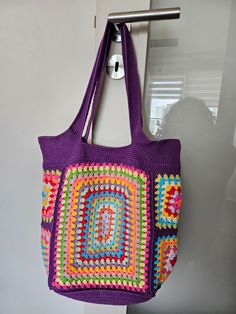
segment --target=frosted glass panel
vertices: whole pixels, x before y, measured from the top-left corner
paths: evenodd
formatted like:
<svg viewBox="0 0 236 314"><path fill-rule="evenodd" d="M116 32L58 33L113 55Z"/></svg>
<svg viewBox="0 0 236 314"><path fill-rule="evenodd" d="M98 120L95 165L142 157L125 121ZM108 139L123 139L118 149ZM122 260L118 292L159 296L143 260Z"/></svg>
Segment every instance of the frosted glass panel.
<svg viewBox="0 0 236 314"><path fill-rule="evenodd" d="M150 24L150 33L147 66L147 75L146 98L147 108L150 115L149 128L153 135L157 136L161 136L160 129L165 116L174 103L184 98L190 97L201 99L212 114L214 122L217 117L225 56L231 1L189 1L152 1L153 8L177 6L181 6L181 17L179 20L152 22Z"/></svg>
<svg viewBox="0 0 236 314"><path fill-rule="evenodd" d="M149 130L157 140L167 138L180 138L182 145L181 152L183 199L180 218L178 259L174 269L168 279L157 293L156 298L147 303L129 307L129 313L194 314L236 313L236 283L235 268L236 252L235 248L236 234L236 96L236 1L220 0L197 0L164 1L152 0L152 8L181 7L181 19L175 20L150 22L145 87L145 105Z"/></svg>

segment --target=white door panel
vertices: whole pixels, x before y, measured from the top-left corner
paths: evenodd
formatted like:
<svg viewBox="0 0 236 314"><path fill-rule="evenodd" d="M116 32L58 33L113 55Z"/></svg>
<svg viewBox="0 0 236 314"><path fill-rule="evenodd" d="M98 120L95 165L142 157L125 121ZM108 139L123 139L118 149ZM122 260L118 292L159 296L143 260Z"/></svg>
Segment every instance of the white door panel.
<svg viewBox="0 0 236 314"><path fill-rule="evenodd" d="M99 144L110 146L123 146L129 144L131 140L130 135L129 125L128 106L124 78L120 80L114 80L106 75L103 90L99 104L99 108L93 131L93 142ZM148 10L150 7L150 1L144 0L114 1L116 0L97 0L96 17L96 46L97 48L103 34L108 14L110 13L137 10ZM144 86L145 65L146 59L146 54L148 30L148 25L145 21L141 23L133 23L131 32L137 55L138 68L142 89ZM116 43L112 42L110 53L110 55L117 53L121 54L121 43Z"/></svg>
<svg viewBox="0 0 236 314"><path fill-rule="evenodd" d="M97 116L90 135L90 140L97 144L108 146L123 146L129 144L131 139L130 134L128 105L124 78L119 80L111 79L107 74L105 76L103 88L98 106ZM150 7L150 1L144 0L115 1L113 0L97 0L96 15L96 51L101 40L106 24L108 14L111 13L136 10L148 10ZM138 23L132 24L131 32L136 51L141 88L143 89L144 85L146 54L148 31L148 22ZM127 310L127 306L112 306L92 304L86 303L84 308L85 314L101 313L106 314L125 314ZM112 42L109 56L116 54L121 54L121 43L116 43Z"/></svg>

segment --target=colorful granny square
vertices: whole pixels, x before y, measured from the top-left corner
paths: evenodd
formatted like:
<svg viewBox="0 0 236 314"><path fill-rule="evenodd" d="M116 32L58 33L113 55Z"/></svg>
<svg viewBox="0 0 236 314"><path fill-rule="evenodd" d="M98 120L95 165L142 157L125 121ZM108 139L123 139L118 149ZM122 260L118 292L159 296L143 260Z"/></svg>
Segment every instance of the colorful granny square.
<svg viewBox="0 0 236 314"><path fill-rule="evenodd" d="M52 222L55 204L60 181L61 172L58 170L45 170L43 173L43 181L42 202L42 221L50 223L51 222Z"/></svg>
<svg viewBox="0 0 236 314"><path fill-rule="evenodd" d="M173 175L168 176L167 174L161 175L159 174L155 179L155 213L156 227L161 228L159 229L173 228L177 229L178 225L182 194L181 196L181 185L180 176L178 175L175 176Z"/></svg>
<svg viewBox="0 0 236 314"><path fill-rule="evenodd" d="M154 265L155 263L154 270L155 271L154 278L154 287L155 289L159 288L161 284L165 281L171 272L176 262L177 258L177 239L175 235L171 236L167 235L169 236L166 236L158 237L156 242L155 245L155 260Z"/></svg>
<svg viewBox="0 0 236 314"><path fill-rule="evenodd" d="M147 291L148 269L147 270L150 235L149 176L142 170L120 164L82 163L67 167L62 185L58 210L54 243L54 273L52 286L61 290L80 288L114 288L138 291Z"/></svg>
<svg viewBox="0 0 236 314"><path fill-rule="evenodd" d="M41 227L41 250L43 258L44 265L47 272L48 274L49 272L49 256L50 244L51 232L43 227Z"/></svg>

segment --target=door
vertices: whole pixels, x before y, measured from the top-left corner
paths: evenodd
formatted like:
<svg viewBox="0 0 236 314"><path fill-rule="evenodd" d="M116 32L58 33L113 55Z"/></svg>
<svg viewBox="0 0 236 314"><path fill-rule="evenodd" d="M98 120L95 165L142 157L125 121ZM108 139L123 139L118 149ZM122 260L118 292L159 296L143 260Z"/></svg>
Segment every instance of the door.
<svg viewBox="0 0 236 314"><path fill-rule="evenodd" d="M115 80L106 75L104 79L103 89L102 90L99 101L99 109L95 118L95 121L90 134L89 140L96 144L108 146L123 146L129 144L131 140L129 122L129 116L127 98L124 79ZM118 12L140 10L150 10L150 0L134 0L124 1L96 0L96 7L95 29L96 45L96 52L103 34L108 15L113 12ZM135 46L142 92L144 93L145 82L145 75L146 57L148 33L148 22L141 22L131 24L131 31L133 40ZM118 306L91 304L86 303L84 306L84 314L91 314L95 313L108 314L123 314L127 313L127 306ZM111 42L109 57L110 58L114 55L121 54L121 43Z"/></svg>
<svg viewBox="0 0 236 314"><path fill-rule="evenodd" d="M128 307L128 313L234 313L236 308L235 291L234 261L236 256L234 248L236 236L235 225L236 203L236 93L234 76L236 72L236 49L234 37L236 26L236 1L204 0L199 1L189 0L179 0L128 1L124 2L97 0L97 25L96 34L100 37L106 15L111 12L176 7L181 7L180 19L175 20L157 21L146 23L133 23L131 32L134 38L143 93L143 107L144 127L147 135L159 139L176 137L180 139L182 144L181 155L182 169L183 199L179 230L179 245L178 258L175 268L154 299L145 303ZM107 78L102 99L102 107L94 127L94 142L117 146L129 143L129 134L126 96L124 92L124 80L114 80ZM112 54L120 50L119 44L113 44Z"/></svg>

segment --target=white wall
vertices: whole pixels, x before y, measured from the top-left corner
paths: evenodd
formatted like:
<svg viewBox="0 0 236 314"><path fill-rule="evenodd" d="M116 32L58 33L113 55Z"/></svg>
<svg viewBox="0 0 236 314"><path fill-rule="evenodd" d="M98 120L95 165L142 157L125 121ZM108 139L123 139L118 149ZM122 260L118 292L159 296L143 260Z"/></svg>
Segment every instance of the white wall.
<svg viewBox="0 0 236 314"><path fill-rule="evenodd" d="M60 296L48 290L46 273L44 269L40 251L41 180L41 154L37 140L37 136L58 134L70 125L79 108L94 60L95 50L95 32L93 26L93 19L96 9L96 1L54 0L43 1L31 0L0 0L0 111L1 121L0 125L1 149L1 195L0 199L1 213L0 228L1 240L0 267L1 271L0 284L0 314L47 314L82 313L84 304Z"/></svg>

